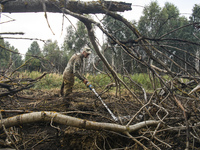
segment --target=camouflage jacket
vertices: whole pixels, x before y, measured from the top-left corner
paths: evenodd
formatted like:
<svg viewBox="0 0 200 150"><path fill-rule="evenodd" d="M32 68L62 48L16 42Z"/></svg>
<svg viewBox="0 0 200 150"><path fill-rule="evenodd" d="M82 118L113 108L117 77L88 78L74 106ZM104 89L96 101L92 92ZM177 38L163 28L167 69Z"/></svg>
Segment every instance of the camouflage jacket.
<svg viewBox="0 0 200 150"><path fill-rule="evenodd" d="M70 59L65 69L63 74L68 73L72 73L78 78L83 81L85 78L82 74L83 70L83 55L81 53L77 53L73 55Z"/></svg>

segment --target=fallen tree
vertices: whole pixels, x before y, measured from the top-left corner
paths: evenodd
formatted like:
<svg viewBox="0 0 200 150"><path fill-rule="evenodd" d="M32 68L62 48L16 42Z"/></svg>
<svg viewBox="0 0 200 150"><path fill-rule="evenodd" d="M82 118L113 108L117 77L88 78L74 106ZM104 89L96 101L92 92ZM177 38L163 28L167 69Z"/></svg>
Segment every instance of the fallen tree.
<svg viewBox="0 0 200 150"><path fill-rule="evenodd" d="M66 125L69 126L86 129L91 130L100 130L98 131L105 130L114 131L114 132L126 134L127 133L135 132L140 129L143 128L150 126L156 126L159 122L160 121L153 120L149 120L135 124L135 125L126 126L120 125L113 123L108 123L89 121L85 120L69 116L65 115L55 112L48 112L42 111L44 112L35 112L19 115L5 119L1 120L0 123L0 129L2 129L2 126L5 126L6 128L19 125L28 123L41 122L53 122Z"/></svg>
<svg viewBox="0 0 200 150"><path fill-rule="evenodd" d="M92 14L103 13L105 8L111 11L122 12L126 11L127 10L131 10L131 3L118 2L112 1L90 1L86 2L80 1L69 1L61 0L57 1L51 0L46 1L38 0L33 0L29 1L25 0L11 0L13 1L8 1L2 2L3 6L3 8L2 12L15 13L35 12L45 12L43 11L57 13L62 13L62 8L64 8L70 10L70 11L83 14L83 13L88 14Z"/></svg>

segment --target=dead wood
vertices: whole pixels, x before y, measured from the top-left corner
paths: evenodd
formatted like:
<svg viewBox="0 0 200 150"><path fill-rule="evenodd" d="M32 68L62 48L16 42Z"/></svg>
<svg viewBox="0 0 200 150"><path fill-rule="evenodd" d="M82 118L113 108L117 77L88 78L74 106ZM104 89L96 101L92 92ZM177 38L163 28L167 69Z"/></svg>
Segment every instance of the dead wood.
<svg viewBox="0 0 200 150"><path fill-rule="evenodd" d="M0 86L2 89L6 89L9 91L1 90L0 93L0 97L16 94L16 93L26 89L28 89L34 86L34 84L44 77L47 73L43 73L41 76L36 78L37 79L32 79L28 78L26 79L22 79L10 78L6 80L1 80Z"/></svg>
<svg viewBox="0 0 200 150"><path fill-rule="evenodd" d="M86 2L78 1L67 1L67 3L64 3L66 2L60 0L60 1L49 0L47 1L43 1L45 2L46 10L47 12L62 13L62 10L59 8L65 8L73 12L80 13L91 14L104 13L104 9L107 9L111 11L123 12L127 10L131 10L131 3L118 2L112 1L103 1L105 2L97 1L90 1ZM35 12L44 12L43 5L41 0L33 0L29 1L25 0L16 0L14 1L8 1L4 3L3 4L3 10L2 12L12 13L16 13Z"/></svg>
<svg viewBox="0 0 200 150"><path fill-rule="evenodd" d="M82 119L75 118L70 116L64 115L54 112L49 112L44 111L40 112L36 112L24 114L16 116L1 120L0 124L0 128L2 128L4 124L5 127L10 127L23 124L30 123L39 122L43 121L48 122L52 121L57 123L66 125L74 127L86 129L91 130L99 130L99 131L103 130L107 130L116 132L121 133L129 133L134 132L138 130L147 126L154 126L158 124L159 122L160 121L150 120L146 121L138 123L138 124L128 126L118 125L116 124L99 122L89 121Z"/></svg>

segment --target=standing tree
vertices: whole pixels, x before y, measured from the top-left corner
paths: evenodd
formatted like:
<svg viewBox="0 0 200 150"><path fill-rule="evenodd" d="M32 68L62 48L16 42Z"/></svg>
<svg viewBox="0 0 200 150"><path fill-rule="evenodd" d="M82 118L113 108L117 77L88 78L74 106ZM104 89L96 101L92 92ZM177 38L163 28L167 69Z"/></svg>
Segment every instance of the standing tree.
<svg viewBox="0 0 200 150"><path fill-rule="evenodd" d="M200 26L198 24L200 21L200 4L198 5L196 4L193 9L193 12L191 17L190 18L190 22L194 23L194 28L191 29L193 29L192 31L193 36L194 34L193 41L194 41L198 42L200 39L200 34L199 29L200 31ZM196 69L197 70L199 71L199 62L200 54L200 50L199 46L196 46L192 48L196 51L195 67Z"/></svg>
<svg viewBox="0 0 200 150"><path fill-rule="evenodd" d="M7 45L8 47L8 42L7 44L3 42L5 41L2 39L0 39L0 46L1 44L0 51L0 68L3 70L7 68L9 63L10 57L10 52L5 50L3 47L5 47Z"/></svg>
<svg viewBox="0 0 200 150"><path fill-rule="evenodd" d="M103 43L106 45L108 45L105 50L104 54L110 64L112 64L112 67L116 69L118 73L123 73L124 69L128 70L128 72L133 72L132 67L132 61L134 60L130 60L130 56L129 56L123 51L122 51L121 47L117 46L115 42L113 41L109 38L107 38L107 43ZM134 38L135 37L134 35L128 27L118 20L114 19L113 18L109 16L105 16L105 19L103 20L103 24L108 33L113 34L115 37L117 39L125 43L126 45L125 41L128 41ZM135 69L134 72L136 72ZM117 66L119 67L114 67ZM115 44L116 46L114 46Z"/></svg>
<svg viewBox="0 0 200 150"><path fill-rule="evenodd" d="M21 66L23 63L22 57L23 56L19 55L18 48L17 50L14 46L10 46L10 45L7 41L6 43L6 48L12 51L11 53L10 51L10 61L12 64L12 70L14 70ZM21 68L19 71L22 70Z"/></svg>
<svg viewBox="0 0 200 150"><path fill-rule="evenodd" d="M78 21L76 25L76 26L75 30L72 25L67 28L67 33L62 47L63 51L69 55L69 57L73 54L77 52L80 52L81 49L89 43L89 39L88 37L86 28L82 22Z"/></svg>
<svg viewBox="0 0 200 150"><path fill-rule="evenodd" d="M178 47L179 48L186 48L191 49L186 45L182 43L184 42L179 39L183 39L188 40L192 37L188 35L190 35L192 26L187 27L189 28L184 28L184 26L188 26L189 22L188 21L185 17L180 17L179 11L176 6L172 4L167 2L163 8L159 7L157 2L151 2L149 6L145 7L145 8L143 12L144 15L140 18L139 22L138 27L142 34L148 38L152 40L150 41L152 45L157 45L156 42L160 40L165 41L165 45L172 46L177 48L171 48L167 50L165 49L160 49L160 50L164 55L160 55L160 52L153 51L153 55L161 59L165 63L170 65L170 69L177 72L181 71L180 66L185 69L186 72L187 70L187 66L186 62L188 57L184 51L177 50ZM169 60L168 57L169 57L177 62L177 65L173 65L173 61ZM180 57L185 58L181 61L180 62ZM153 59L152 61L151 59L150 64L153 64ZM158 65L160 64L155 64Z"/></svg>
<svg viewBox="0 0 200 150"><path fill-rule="evenodd" d="M62 63L62 57L63 57L59 47L57 41L52 42L52 40L48 40L45 44L43 48L43 54L46 60L47 60L46 63L52 62L51 63L53 64L53 68L51 67L52 68L47 68L47 70L51 70L53 72L62 72L63 68Z"/></svg>
<svg viewBox="0 0 200 150"><path fill-rule="evenodd" d="M39 45L37 42L38 41L33 41L30 47L26 53L25 57L25 61L30 60L28 59L32 59L32 60L28 62L27 66L27 70L31 72L32 71L40 71L42 68L41 63L39 59L39 57L43 56L42 55Z"/></svg>
<svg viewBox="0 0 200 150"><path fill-rule="evenodd" d="M158 30L160 26L161 16L160 18L160 13L161 9L158 4L157 2L151 2L150 5L146 6L144 10L143 8L143 16L141 16L138 24L138 27L142 35L147 36L145 37L153 38L155 37Z"/></svg>

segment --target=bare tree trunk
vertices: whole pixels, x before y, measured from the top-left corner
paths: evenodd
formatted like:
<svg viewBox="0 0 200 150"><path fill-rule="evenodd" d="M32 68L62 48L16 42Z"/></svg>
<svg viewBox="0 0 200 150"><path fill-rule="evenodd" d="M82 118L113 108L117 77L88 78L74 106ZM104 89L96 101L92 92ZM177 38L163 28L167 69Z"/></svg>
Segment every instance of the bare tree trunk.
<svg viewBox="0 0 200 150"><path fill-rule="evenodd" d="M200 50L198 49L197 48L196 54L195 67L198 72L199 72L199 58Z"/></svg>
<svg viewBox="0 0 200 150"><path fill-rule="evenodd" d="M132 59L131 62L131 74L134 74L134 59Z"/></svg>
<svg viewBox="0 0 200 150"><path fill-rule="evenodd" d="M160 121L150 120L146 121L133 125L131 125L128 127L124 125L119 125L111 123L101 123L92 121L88 121L84 119L77 118L65 115L55 112L41 111L43 112L35 112L19 115L12 117L6 119L0 120L0 129L2 129L3 125L6 127L16 126L17 125L29 123L40 122L55 122L57 123L75 127L80 128L92 130L107 130L116 132L121 133L125 133L129 132L130 133L138 130L147 126L154 126L158 124L159 122Z"/></svg>
<svg viewBox="0 0 200 150"><path fill-rule="evenodd" d="M185 69L186 73L187 71L187 63L184 63ZM186 56L187 56L185 52L184 54L185 58L185 62L187 62L187 60Z"/></svg>
<svg viewBox="0 0 200 150"><path fill-rule="evenodd" d="M115 69L115 67L114 54L113 50L111 55L112 59L111 57L112 61L111 64L113 69L114 67Z"/></svg>
<svg viewBox="0 0 200 150"><path fill-rule="evenodd" d="M67 3L64 3L66 2L60 0L60 1L49 0L47 1L45 0L43 6L43 2L40 0L29 0L31 1L23 0L16 0L14 1L8 1L5 3L3 3L3 10L2 12L14 13L29 12L44 12L44 7L43 9L44 4L46 6L46 10L47 12L62 13L62 10L59 8L65 8L73 12L80 13L84 13L88 14L90 13L94 14L99 13L103 13L105 7L111 11L114 11L123 12L126 10L131 10L131 3L118 2L110 1L105 1L103 4L99 1L90 1L86 2L76 1L67 1Z"/></svg>

